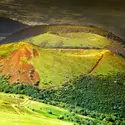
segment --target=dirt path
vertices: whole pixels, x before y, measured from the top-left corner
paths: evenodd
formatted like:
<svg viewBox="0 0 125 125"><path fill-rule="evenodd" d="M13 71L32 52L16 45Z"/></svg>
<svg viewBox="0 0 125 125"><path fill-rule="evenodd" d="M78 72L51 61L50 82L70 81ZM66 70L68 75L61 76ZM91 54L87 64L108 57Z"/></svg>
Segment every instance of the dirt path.
<svg viewBox="0 0 125 125"><path fill-rule="evenodd" d="M102 55L95 65L94 66L88 73L89 74L91 74L98 66L104 57L103 53Z"/></svg>
<svg viewBox="0 0 125 125"><path fill-rule="evenodd" d="M19 114L21 115L21 114L18 108L16 108L16 104L11 104L12 108Z"/></svg>
<svg viewBox="0 0 125 125"><path fill-rule="evenodd" d="M25 106L28 102L29 104L29 99L25 99L25 101L19 104L22 106Z"/></svg>

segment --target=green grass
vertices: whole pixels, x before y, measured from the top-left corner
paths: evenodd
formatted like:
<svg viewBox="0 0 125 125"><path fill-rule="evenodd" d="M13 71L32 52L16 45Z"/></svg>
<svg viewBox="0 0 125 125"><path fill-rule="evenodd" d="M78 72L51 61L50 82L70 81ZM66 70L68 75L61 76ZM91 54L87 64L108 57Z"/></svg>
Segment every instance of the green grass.
<svg viewBox="0 0 125 125"><path fill-rule="evenodd" d="M22 46L24 45L28 45L29 47L29 44L27 43L22 42L15 44L16 43L5 44L1 44L0 47L0 57L6 57L11 54L14 50L18 49Z"/></svg>
<svg viewBox="0 0 125 125"><path fill-rule="evenodd" d="M69 110L55 106L54 106L40 102L31 100L31 98L27 96L23 95L15 94L6 94L1 92L0 95L0 123L3 125L8 125L6 124L13 125L17 125L17 123L20 125L42 125L40 124L45 125L75 125L73 124L78 125L78 123L67 119L67 115L69 118L78 117L84 120L88 120L88 119L93 121L95 120L99 122L102 122L98 119L92 118L90 116L86 116L71 112ZM61 116L65 117L62 120L58 119L60 115ZM107 123L109 122L105 122ZM109 124L110 125L110 122Z"/></svg>
<svg viewBox="0 0 125 125"><path fill-rule="evenodd" d="M41 47L39 51L40 55L39 56L31 60L30 63L34 66L36 70L39 74L41 79L41 83L40 85L41 89L43 86L53 86L68 82L76 77L80 76L81 75L87 75L90 70L95 66L97 62L100 58L103 53L104 55L104 57L97 67L92 73L94 75L104 74L103 75L111 74L119 72L124 72L125 70L125 59L122 58L118 56L107 50L83 50L83 52L80 51L82 50L74 50L50 49L41 49Z"/></svg>
<svg viewBox="0 0 125 125"><path fill-rule="evenodd" d="M63 109L53 106L46 104L45 104L38 102L29 100L29 97L24 96L24 99L22 99L21 100L20 95L16 95L0 93L0 123L3 125L8 125L6 124L13 125L18 125L16 124L23 125L42 125L58 125L73 125L73 123L65 120L61 120L57 119L58 116L63 115L65 114L63 113L67 113L71 115L72 114L68 111L64 109ZM48 111L51 111L52 113L53 114L49 114Z"/></svg>
<svg viewBox="0 0 125 125"><path fill-rule="evenodd" d="M114 42L114 41L102 36L95 34L82 32L74 33L60 33L57 35L58 34L53 34L48 32L48 33L43 34L36 36L35 36L24 40L26 41L42 47L48 47L46 48L53 47L68 47L73 48L77 47L86 48L106 48L107 46L111 46Z"/></svg>
<svg viewBox="0 0 125 125"><path fill-rule="evenodd" d="M99 73L100 72L101 74L101 71L103 75L108 75L106 74L111 73L124 72L125 70L124 66L125 62L125 59L117 55L112 56L112 54L105 54L105 57L104 58L96 69L93 73L95 75Z"/></svg>
<svg viewBox="0 0 125 125"><path fill-rule="evenodd" d="M22 42L21 42L14 44L15 43L2 45L0 47L0 57L6 57L12 52L16 49L18 49L22 46L25 45L25 47L30 48L31 52L32 52L33 48L37 50L39 54L37 57L33 57L32 60L31 60L26 63L29 63L33 65L33 66L40 76L40 87L52 86L56 86L70 81L76 77L80 76L81 75L88 75L89 71L94 67L103 54L105 56L104 57L100 62L93 72L90 74L95 75L100 75L100 74L104 75L111 74L119 72L124 72L125 70L125 59L117 55L106 49L98 49L100 50L94 49L49 49L41 48L37 46L28 43Z"/></svg>

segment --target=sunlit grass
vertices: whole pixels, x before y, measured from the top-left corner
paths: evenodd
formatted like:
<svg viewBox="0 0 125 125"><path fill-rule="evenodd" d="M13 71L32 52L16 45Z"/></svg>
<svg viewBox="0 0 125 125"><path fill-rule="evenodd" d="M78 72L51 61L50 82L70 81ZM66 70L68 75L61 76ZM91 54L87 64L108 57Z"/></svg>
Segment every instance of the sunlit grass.
<svg viewBox="0 0 125 125"><path fill-rule="evenodd" d="M17 95L16 95L0 93L0 109L1 107L0 114L0 123L3 125L8 125L6 124L13 125L18 125L16 124L23 125L42 125L40 124L45 125L73 125L73 122L69 122L64 120L59 120L57 117L61 115L64 115L64 113L68 113L70 115L72 114L68 111L64 109L59 108L54 106L49 105L34 101L29 100L29 98L25 96L22 96L25 98L23 99L22 99L19 97L23 95ZM52 113L53 114L49 114L48 111L51 111Z"/></svg>
<svg viewBox="0 0 125 125"><path fill-rule="evenodd" d="M114 42L110 40L105 37L90 33L78 32L80 33L61 33L57 35L58 34L53 34L48 32L48 33L43 34L33 37L32 37L24 40L26 41L42 47L67 47L72 48L73 46L73 48L77 47L86 48L104 48L108 46L111 46L113 43Z"/></svg>
<svg viewBox="0 0 125 125"><path fill-rule="evenodd" d="M99 63L95 69L91 73L91 75L100 75L100 74L104 75L111 74L119 72L124 72L125 70L125 59L113 53L109 50L105 49L58 49L50 48L52 49L41 48L25 42L20 42L15 44L11 44L1 45L0 48L1 51L0 56L8 57L6 56L16 49L23 49L23 47L29 48L29 50L31 53L32 59L29 61L24 58L22 61L32 64L36 72L38 72L38 73L40 77L40 87L57 86L67 82L70 82L75 78L81 75L88 75L89 73L97 63L103 54L104 56L104 57ZM37 50L38 52L38 56L34 57L32 53L33 53L33 49Z"/></svg>

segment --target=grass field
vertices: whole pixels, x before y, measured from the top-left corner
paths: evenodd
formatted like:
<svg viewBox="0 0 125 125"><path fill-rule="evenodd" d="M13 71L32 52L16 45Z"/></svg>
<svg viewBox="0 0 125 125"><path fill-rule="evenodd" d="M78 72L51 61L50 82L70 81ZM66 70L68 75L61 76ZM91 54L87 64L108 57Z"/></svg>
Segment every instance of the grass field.
<svg viewBox="0 0 125 125"><path fill-rule="evenodd" d="M1 70L3 70L3 73L9 72L13 71L10 68L9 70L8 63L13 66L10 67L14 69L13 70L18 69L21 71L15 71L16 73L20 75L18 77L22 78L24 77L24 81L26 81L26 76L20 77L24 74L18 73L19 72L23 72L27 69L28 70L27 75L27 79L29 79L28 76L29 78L28 72L30 72L31 67L39 74L40 80L40 87L47 86L54 86L59 85L63 83L70 82L76 77L80 76L81 75L89 75L90 71L92 75L101 75L99 74L106 75L125 71L125 59L111 52L110 50L104 49L96 50L98 49L51 49L41 48L37 46L28 43L22 42L18 42L20 43L13 44L9 44L1 45L0 48L1 51L0 56L2 57L1 62ZM38 50L36 52L38 53L36 57L34 54L34 50ZM16 75L13 79L15 78L15 82L17 80ZM99 60L102 56L103 54L103 59ZM38 77L34 77L34 78L39 79ZM18 64L20 66L17 68ZM12 75L13 73L14 72L10 73Z"/></svg>
<svg viewBox="0 0 125 125"><path fill-rule="evenodd" d="M68 116L68 117L72 117L76 116L80 118L85 119L95 120L95 119L88 116L79 115L79 114L71 112L68 110L54 106L40 102L31 100L30 97L28 97L24 95L10 94L0 93L0 123L3 125L7 125L9 122L9 125L46 125L75 125L73 124L78 125L78 123L76 122L71 121L65 118ZM60 115L61 116L65 117L63 119L59 119ZM108 123L103 125L111 125L111 124L107 122ZM100 120L96 120L99 121L100 123Z"/></svg>
<svg viewBox="0 0 125 125"><path fill-rule="evenodd" d="M65 33L53 34L48 32L48 33L43 34L33 37L26 39L24 40L26 41L34 44L45 48L55 47L59 48L57 47L63 48L67 47L74 48L76 47L81 48L79 47L84 48L106 48L108 46L112 46L112 45L114 41L111 41L111 40L107 38L96 34L80 32L78 33Z"/></svg>
<svg viewBox="0 0 125 125"><path fill-rule="evenodd" d="M73 125L73 123L65 120L60 120L57 118L61 115L67 114L72 115L69 111L57 107L42 103L30 100L29 97L19 95L15 95L9 94L0 93L0 123L3 125L7 125L9 122L9 125L42 125L40 124L45 125ZM50 110L52 113L51 115L49 112ZM23 99L19 97L24 97L24 99Z"/></svg>
<svg viewBox="0 0 125 125"><path fill-rule="evenodd" d="M104 57L93 71L91 74L92 75L101 75L99 74L106 75L111 74L119 72L124 72L125 70L124 65L125 67L125 59L120 57L120 56L113 54L111 51L107 50L76 50L64 49L66 50L58 49L42 49L39 52L40 55L38 57L34 58L30 61L32 65L33 65L40 76L41 80L41 87L44 85L49 86L47 85L51 85L53 86L57 84L59 85L60 84L68 82L76 77L77 77L80 75L88 75L91 69L95 66L102 55L102 53Z"/></svg>
<svg viewBox="0 0 125 125"><path fill-rule="evenodd" d="M108 49L113 52L118 53L125 55L124 46L124 42L123 42L116 36L100 29L92 27L78 26L70 26L66 25L68 26L52 26L48 27L45 31L47 32L42 32L41 34L37 34L33 36L26 37L19 40L17 41L26 41L33 44L37 45L43 48L62 48L79 49ZM27 35L28 35L34 32L31 30L32 31L27 31ZM19 34L22 36L22 33ZM16 37L17 36L13 37L16 38ZM66 29L63 28L65 27ZM18 33L17 35L19 35Z"/></svg>

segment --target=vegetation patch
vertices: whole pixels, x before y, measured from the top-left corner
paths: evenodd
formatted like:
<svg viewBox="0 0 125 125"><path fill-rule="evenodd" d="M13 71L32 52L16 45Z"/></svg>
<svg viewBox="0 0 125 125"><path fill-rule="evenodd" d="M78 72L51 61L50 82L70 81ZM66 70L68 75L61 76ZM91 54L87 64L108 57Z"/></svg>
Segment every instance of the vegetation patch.
<svg viewBox="0 0 125 125"><path fill-rule="evenodd" d="M36 102L25 100L24 103L20 103L23 105L26 105L32 112L37 113L43 114L45 117L52 118L65 121L73 122L77 125L77 124L90 125L90 124L95 125L98 123L106 125L113 125L117 124L124 125L125 121L125 116L124 112L125 112L124 102L125 98L124 99L125 85L125 75L124 73L120 73L118 74L104 77L100 75L101 76L82 76L74 79L74 80L71 84L67 83L63 85L58 88L51 88L37 89L32 86L30 86L27 84L21 84L14 86L9 84L6 78L2 77L0 79L0 91L7 93L25 94L31 97L30 99L38 102ZM26 98L21 96L19 98L22 100ZM8 104L8 102L4 101L5 103L3 104ZM39 105L40 102L45 103ZM58 107L55 108L53 106L59 106ZM50 104L48 105L45 104Z"/></svg>

